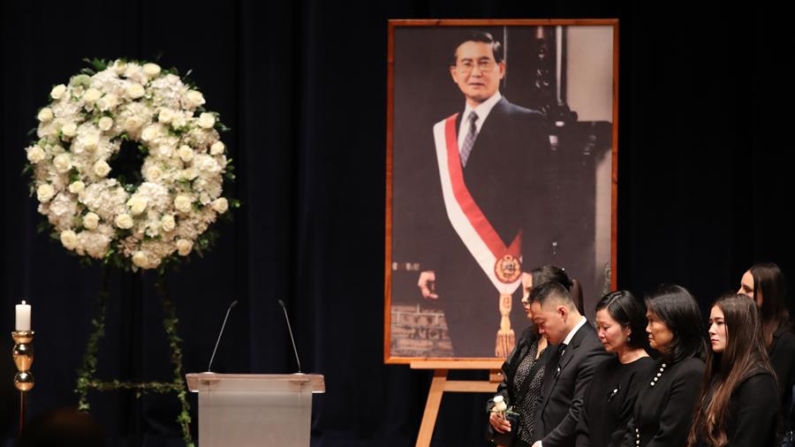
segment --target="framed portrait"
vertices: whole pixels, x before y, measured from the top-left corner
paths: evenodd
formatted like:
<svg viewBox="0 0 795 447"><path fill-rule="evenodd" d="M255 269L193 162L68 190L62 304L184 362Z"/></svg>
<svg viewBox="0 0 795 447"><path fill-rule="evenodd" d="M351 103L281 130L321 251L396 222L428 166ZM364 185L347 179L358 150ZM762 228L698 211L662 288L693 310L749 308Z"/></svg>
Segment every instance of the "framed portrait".
<svg viewBox="0 0 795 447"><path fill-rule="evenodd" d="M616 286L616 221L618 101L618 19L573 20L390 20L389 25L388 65L384 362L407 363L425 360L494 359L506 357L530 322L521 301L528 288L529 273L538 266L553 265L562 268L582 285L584 314L592 321L595 302Z"/></svg>

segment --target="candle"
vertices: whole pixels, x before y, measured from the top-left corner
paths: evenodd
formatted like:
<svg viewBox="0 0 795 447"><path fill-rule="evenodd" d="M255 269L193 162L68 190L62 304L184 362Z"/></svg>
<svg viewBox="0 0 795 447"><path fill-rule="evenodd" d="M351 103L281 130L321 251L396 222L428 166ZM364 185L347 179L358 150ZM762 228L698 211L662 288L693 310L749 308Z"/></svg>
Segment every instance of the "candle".
<svg viewBox="0 0 795 447"><path fill-rule="evenodd" d="M20 304L16 305L16 331L31 331L31 306L23 300Z"/></svg>

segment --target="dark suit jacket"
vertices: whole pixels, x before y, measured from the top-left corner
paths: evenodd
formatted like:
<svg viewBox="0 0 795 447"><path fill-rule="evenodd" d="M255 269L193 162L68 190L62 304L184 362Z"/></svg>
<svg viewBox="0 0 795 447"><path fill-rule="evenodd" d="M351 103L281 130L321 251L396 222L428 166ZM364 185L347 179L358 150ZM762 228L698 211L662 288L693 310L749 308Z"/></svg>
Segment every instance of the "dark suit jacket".
<svg viewBox="0 0 795 447"><path fill-rule="evenodd" d="M584 396L597 366L610 357L599 341L595 329L587 322L576 333L566 348L563 356L556 361L557 356L550 355L545 372L544 382L539 402L536 427L536 438L542 440L543 447L568 447L574 445L577 425L583 405ZM555 351L557 346L549 348Z"/></svg>
<svg viewBox="0 0 795 447"><path fill-rule="evenodd" d="M548 190L550 170L548 159L551 150L544 117L540 113L512 104L503 97L493 108L483 123L466 166L463 171L465 184L479 208L506 245L510 244L519 231L523 232L523 263L527 270L543 264L552 263L552 235L557 229L554 216L548 209L555 199ZM422 270L434 270L436 274L436 291L440 294L439 304L443 307L455 355L459 357L493 357L496 333L499 326L498 293L452 227L442 198L438 164L435 159L427 161L434 169L427 177L435 180L427 188L429 197L424 199L422 213L428 219L426 240L422 243L426 249L421 256ZM520 304L521 290L516 290L511 322L518 335L518 329L526 326L527 322ZM459 113L456 131L458 131L462 113Z"/></svg>

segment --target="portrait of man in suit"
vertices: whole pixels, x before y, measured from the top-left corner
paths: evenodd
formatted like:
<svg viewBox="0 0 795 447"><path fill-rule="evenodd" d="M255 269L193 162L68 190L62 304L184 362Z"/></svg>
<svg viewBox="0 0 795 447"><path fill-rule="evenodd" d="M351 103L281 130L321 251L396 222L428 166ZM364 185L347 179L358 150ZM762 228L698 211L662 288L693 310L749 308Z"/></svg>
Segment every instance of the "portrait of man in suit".
<svg viewBox="0 0 795 447"><path fill-rule="evenodd" d="M491 26L395 26L390 79L390 130L388 134L388 197L386 358L498 358L508 356L518 335L529 323L521 305L525 273L543 264L559 265L584 285L587 306L589 293L598 296L609 282L610 240L610 149L612 98L612 66L565 76L564 54L571 64L576 54L588 54L601 62L612 61L612 26L598 26L580 30L543 25ZM568 92L587 92L582 96L583 121L564 102ZM604 87L598 106L591 106L591 92ZM565 46L567 36L573 36L571 48Z"/></svg>
<svg viewBox="0 0 795 447"><path fill-rule="evenodd" d="M449 69L451 78L462 93L461 109L432 126L438 182L433 188L440 193L441 203L436 209L445 213L447 225L437 227L436 248L428 251L424 268L419 275L418 286L424 298L439 301L444 312L455 355L463 357L495 357L508 355L514 343L510 314L516 296L520 296L523 265L537 266L551 254L551 245L538 243L551 228L544 219L554 219L543 206L550 181L546 179L550 146L542 113L512 103L502 95L499 86L507 71L502 45L488 33L475 31L465 36L454 49ZM540 217L533 219L533 211Z"/></svg>

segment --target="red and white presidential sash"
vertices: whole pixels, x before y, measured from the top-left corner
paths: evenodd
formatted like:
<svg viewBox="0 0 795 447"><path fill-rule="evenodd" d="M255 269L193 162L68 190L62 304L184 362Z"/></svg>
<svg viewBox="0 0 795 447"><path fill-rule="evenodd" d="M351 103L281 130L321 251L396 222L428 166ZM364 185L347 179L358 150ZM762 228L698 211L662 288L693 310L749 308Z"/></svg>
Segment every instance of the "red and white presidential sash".
<svg viewBox="0 0 795 447"><path fill-rule="evenodd" d="M512 294L521 283L521 230L515 237L511 244L507 247L472 197L464 182L456 133L456 120L458 113L434 125L433 130L444 201L448 217L454 229L486 275L501 294Z"/></svg>

